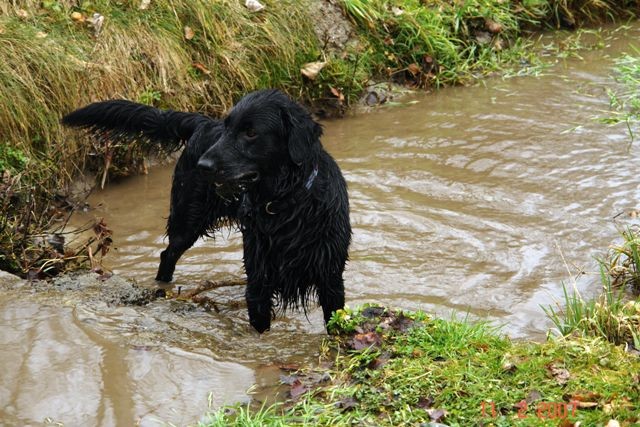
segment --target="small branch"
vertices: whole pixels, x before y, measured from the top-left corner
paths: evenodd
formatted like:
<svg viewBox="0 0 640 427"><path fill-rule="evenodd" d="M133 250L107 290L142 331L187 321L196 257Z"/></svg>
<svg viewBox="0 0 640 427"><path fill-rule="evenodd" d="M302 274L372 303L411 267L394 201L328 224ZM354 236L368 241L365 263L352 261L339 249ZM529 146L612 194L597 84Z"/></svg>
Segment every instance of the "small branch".
<svg viewBox="0 0 640 427"><path fill-rule="evenodd" d="M236 279L238 280L220 281L221 282L208 281L208 280L203 283L199 284L196 288L180 293L176 295L176 299L183 300L193 300L195 296L199 294L210 290L224 287L239 286L246 286L246 279Z"/></svg>

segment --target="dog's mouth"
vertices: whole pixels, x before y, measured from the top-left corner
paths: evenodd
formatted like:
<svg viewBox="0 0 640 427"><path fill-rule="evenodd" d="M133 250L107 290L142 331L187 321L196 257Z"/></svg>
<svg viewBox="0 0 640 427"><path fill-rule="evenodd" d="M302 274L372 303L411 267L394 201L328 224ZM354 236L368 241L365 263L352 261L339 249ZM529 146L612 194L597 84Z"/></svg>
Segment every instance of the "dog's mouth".
<svg viewBox="0 0 640 427"><path fill-rule="evenodd" d="M232 181L241 183L248 184L256 183L260 178L260 174L256 171L251 171L240 175L233 178Z"/></svg>
<svg viewBox="0 0 640 427"><path fill-rule="evenodd" d="M261 175L256 171L252 171L241 174L234 177L220 180L215 180L214 183L217 193L224 198L227 198L231 195L236 195L245 192L248 186L259 181Z"/></svg>
<svg viewBox="0 0 640 427"><path fill-rule="evenodd" d="M256 171L252 171L250 172L244 173L231 178L215 179L214 183L216 187L220 187L228 185L244 185L256 183L260 178L260 174Z"/></svg>

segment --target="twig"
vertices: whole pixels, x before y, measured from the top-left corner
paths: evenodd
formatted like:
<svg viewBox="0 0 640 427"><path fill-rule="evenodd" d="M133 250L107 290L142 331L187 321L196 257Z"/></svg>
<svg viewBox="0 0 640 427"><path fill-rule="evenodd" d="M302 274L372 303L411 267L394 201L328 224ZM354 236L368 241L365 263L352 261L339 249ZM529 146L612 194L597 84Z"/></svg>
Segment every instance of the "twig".
<svg viewBox="0 0 640 427"><path fill-rule="evenodd" d="M214 289L225 287L238 286L246 286L246 280L242 279L236 279L238 280L220 281L221 282L208 281L208 280L200 284L195 288L176 295L176 299L182 300L186 300L193 299L197 295L204 292Z"/></svg>

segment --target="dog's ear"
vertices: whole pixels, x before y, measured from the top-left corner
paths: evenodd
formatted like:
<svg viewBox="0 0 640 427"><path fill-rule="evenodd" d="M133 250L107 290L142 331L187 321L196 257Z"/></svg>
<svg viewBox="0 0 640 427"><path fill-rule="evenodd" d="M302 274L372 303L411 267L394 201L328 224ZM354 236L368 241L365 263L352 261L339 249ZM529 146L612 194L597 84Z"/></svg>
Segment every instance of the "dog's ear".
<svg viewBox="0 0 640 427"><path fill-rule="evenodd" d="M292 111L288 110L286 115L288 124L288 150L291 158L294 163L299 166L303 164L306 160L312 160L320 147L320 138L322 134L322 129L321 125L314 121L309 114L299 107Z"/></svg>

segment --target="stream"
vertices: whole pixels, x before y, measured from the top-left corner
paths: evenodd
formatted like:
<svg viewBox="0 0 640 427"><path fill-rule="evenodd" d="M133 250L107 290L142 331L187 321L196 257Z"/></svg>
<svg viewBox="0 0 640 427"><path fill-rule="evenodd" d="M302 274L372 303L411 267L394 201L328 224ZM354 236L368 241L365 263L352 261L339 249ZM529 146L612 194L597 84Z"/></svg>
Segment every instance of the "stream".
<svg viewBox="0 0 640 427"><path fill-rule="evenodd" d="M354 233L345 279L348 306L371 302L413 310L423 310L449 319L453 316L490 321L514 338L543 339L551 326L541 307L561 302L563 285L575 282L585 298L599 294L596 260L618 236L614 216L634 210L640 195L640 156L624 125L609 127L592 120L610 111L606 89L613 87L613 59L630 50L630 43L640 39L640 25L636 22L628 28L612 32L604 49L579 53L584 59L567 59L546 70L543 76L484 80L471 87L446 88L430 94L412 94L398 103L340 120L324 122L323 146L336 158L348 182ZM0 425L56 425L182 425L199 422L208 409L251 398L274 399L282 366L315 363L324 334L321 310L288 313L273 322L272 330L260 337L249 328L242 286L221 288L207 293L216 303L215 309L159 298L145 305L113 305L97 299L82 304L84 291L61 278L54 296L25 284L16 291L5 290L0 306ZM75 214L74 225L100 216L113 231L114 245L103 264L117 275L153 288L159 255L167 243L164 237L173 164L152 167L147 175L125 179L89 196L90 211ZM241 234L226 229L214 239L201 240L181 258L174 275L173 290L191 287L206 280L221 281L243 278ZM97 293L114 279L86 285Z"/></svg>

